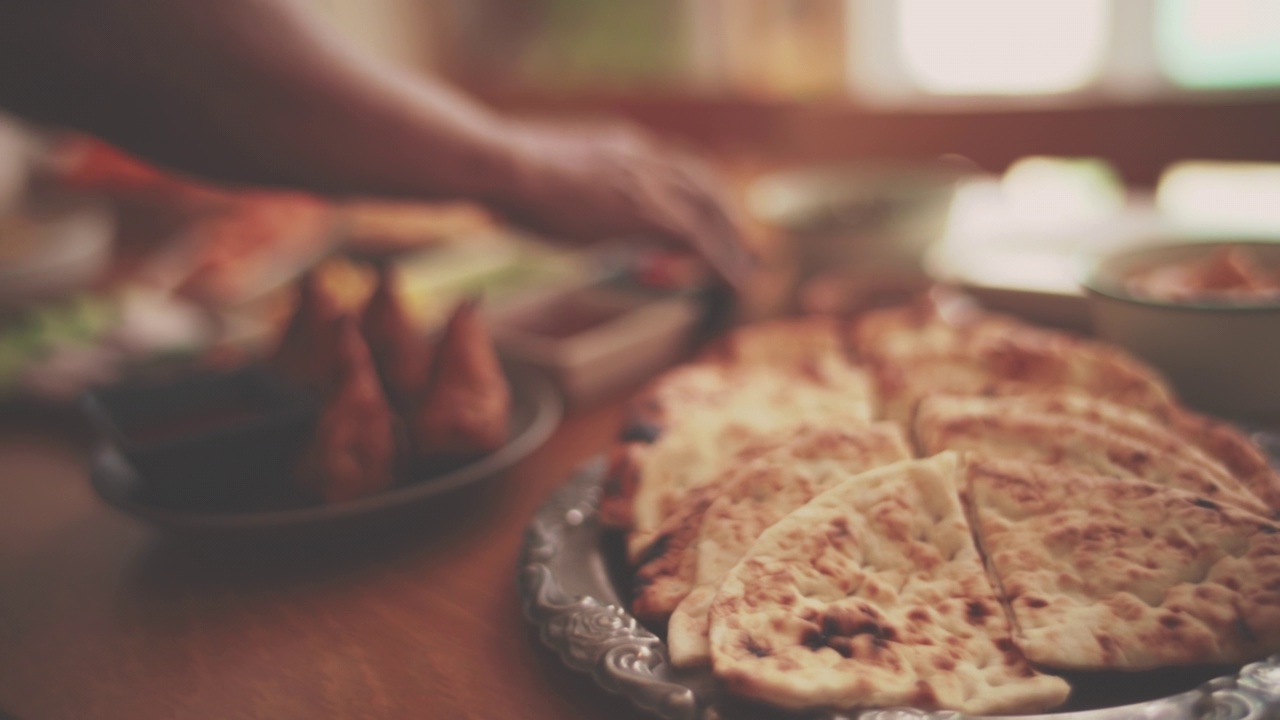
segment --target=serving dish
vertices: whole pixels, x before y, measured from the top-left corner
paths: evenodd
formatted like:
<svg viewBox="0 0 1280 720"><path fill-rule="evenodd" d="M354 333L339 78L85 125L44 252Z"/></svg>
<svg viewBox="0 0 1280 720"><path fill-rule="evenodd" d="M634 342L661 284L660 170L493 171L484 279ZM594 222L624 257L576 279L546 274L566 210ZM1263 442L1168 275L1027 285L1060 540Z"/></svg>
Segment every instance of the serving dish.
<svg viewBox="0 0 1280 720"><path fill-rule="evenodd" d="M654 297L593 286L546 294L508 309L494 318L494 336L501 353L546 371L570 404L584 405L622 387L629 386L676 362L689 348L703 311L696 299L685 296Z"/></svg>
<svg viewBox="0 0 1280 720"><path fill-rule="evenodd" d="M879 267L917 267L925 248L942 234L957 183L972 173L967 167L941 162L929 163L879 163L816 166L767 175L754 181L748 189L746 201L749 211L761 221L788 232L794 243L803 276L822 270L870 264Z"/></svg>
<svg viewBox="0 0 1280 720"><path fill-rule="evenodd" d="M88 392L81 404L84 412L126 462L146 481L137 483L132 496L140 504L171 509L198 509L203 512L234 511L242 507L271 506L274 501L261 496L263 489L274 492L288 487L277 480L288 475L299 449L313 433L319 404L307 393L279 381L264 368L251 365L229 372L197 372L169 382L127 383Z"/></svg>
<svg viewBox="0 0 1280 720"><path fill-rule="evenodd" d="M929 712L911 708L868 709L860 711L790 714L727 698L706 669L682 670L671 666L665 641L630 615L621 599L624 571L617 540L601 527L596 516L607 464L602 457L587 462L538 512L526 533L518 563L518 583L525 613L546 645L570 668L590 675L601 688L622 696L654 716L666 720L746 720L758 718L800 718L818 720L957 720L963 716L954 712ZM1259 720L1280 715L1280 654L1232 670L1205 668L1128 674L1118 683L1115 675L1098 679L1074 678L1077 691L1064 711L1022 718L1071 720Z"/></svg>
<svg viewBox="0 0 1280 720"><path fill-rule="evenodd" d="M1125 279L1133 272L1208 256L1214 249L1229 246L1247 248L1263 267L1280 268L1280 242L1221 241L1168 243L1128 249L1082 262L1081 282L1089 298L1096 335L1125 348L1162 370L1188 403L1219 415L1264 420L1280 419L1280 379L1276 378L1280 363L1280 302L1274 300L1248 303L1169 301L1135 296L1125 289Z"/></svg>
<svg viewBox="0 0 1280 720"><path fill-rule="evenodd" d="M104 442L95 452L91 461L90 482L95 491L105 501L120 510L164 530L206 536L241 536L255 532L300 531L320 529L344 523L377 519L396 512L409 510L443 494L498 475L542 445L558 425L563 409L563 402L549 381L536 369L508 364L504 369L511 387L512 407L508 442L497 451L439 474L412 477L388 490L356 500L329 505L309 505L257 511L216 511L168 507L150 500L142 476L120 443Z"/></svg>

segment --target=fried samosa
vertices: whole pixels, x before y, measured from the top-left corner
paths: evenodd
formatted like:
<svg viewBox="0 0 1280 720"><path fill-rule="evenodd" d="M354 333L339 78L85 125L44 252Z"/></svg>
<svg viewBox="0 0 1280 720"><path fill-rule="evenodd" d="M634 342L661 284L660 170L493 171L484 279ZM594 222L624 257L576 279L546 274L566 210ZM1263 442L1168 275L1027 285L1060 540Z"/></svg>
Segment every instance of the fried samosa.
<svg viewBox="0 0 1280 720"><path fill-rule="evenodd" d="M332 332L336 342L333 352L336 369L336 383L319 418L314 436L300 463L297 479L300 487L330 503L344 502L377 492L392 485L396 475L398 422L384 395L366 343L355 320L347 315L335 320Z"/></svg>
<svg viewBox="0 0 1280 720"><path fill-rule="evenodd" d="M426 390L413 413L413 437L417 458L426 461L449 461L495 450L506 442L511 405L510 388L497 357L493 342L475 300L467 300L457 307L448 322L432 363L432 372Z"/></svg>
<svg viewBox="0 0 1280 720"><path fill-rule="evenodd" d="M331 392L337 379L336 374L338 364L337 357L333 351L337 344L334 335L341 312L336 301L311 272L299 279L297 286L297 298L293 314L274 352L267 362L268 366L288 380L324 396Z"/></svg>
<svg viewBox="0 0 1280 720"><path fill-rule="evenodd" d="M392 268L383 265L379 270L378 283L362 314L361 325L379 375L390 399L397 405L406 406L410 399L420 396L425 388L431 361L430 345L414 326L400 298Z"/></svg>

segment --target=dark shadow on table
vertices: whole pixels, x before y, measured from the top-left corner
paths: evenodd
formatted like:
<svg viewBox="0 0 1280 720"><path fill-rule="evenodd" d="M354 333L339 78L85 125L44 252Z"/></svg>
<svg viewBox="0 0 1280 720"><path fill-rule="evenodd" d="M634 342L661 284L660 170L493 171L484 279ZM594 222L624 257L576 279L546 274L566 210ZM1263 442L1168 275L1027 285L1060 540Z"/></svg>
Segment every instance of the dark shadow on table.
<svg viewBox="0 0 1280 720"><path fill-rule="evenodd" d="M127 571L123 581L143 595L163 596L205 587L226 591L269 591L322 582L355 582L362 573L425 550L464 545L485 529L485 520L500 505L504 484L498 478L441 496L429 505L384 513L372 520L359 518L319 529L277 532L263 531L234 536L190 536L157 534Z"/></svg>

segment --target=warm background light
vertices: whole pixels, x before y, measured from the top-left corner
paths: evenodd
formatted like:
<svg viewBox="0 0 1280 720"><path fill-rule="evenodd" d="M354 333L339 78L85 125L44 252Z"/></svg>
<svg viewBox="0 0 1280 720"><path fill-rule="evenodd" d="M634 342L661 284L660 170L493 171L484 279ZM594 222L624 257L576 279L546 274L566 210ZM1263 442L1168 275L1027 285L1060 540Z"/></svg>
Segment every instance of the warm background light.
<svg viewBox="0 0 1280 720"><path fill-rule="evenodd" d="M1276 0L1160 0L1156 6L1155 40L1161 66L1176 84L1191 88L1223 88L1274 85L1280 82L1280 3Z"/></svg>
<svg viewBox="0 0 1280 720"><path fill-rule="evenodd" d="M1156 202L1161 212L1177 223L1199 231L1267 235L1273 237L1280 232L1280 163L1186 161L1173 165L1164 174L1157 189Z"/></svg>
<svg viewBox="0 0 1280 720"><path fill-rule="evenodd" d="M961 3L944 0L902 0L898 5L899 39L907 73L923 91L948 94L1007 94L1064 92L1086 85L1100 70L1109 29L1109 4L1103 0L976 0Z"/></svg>

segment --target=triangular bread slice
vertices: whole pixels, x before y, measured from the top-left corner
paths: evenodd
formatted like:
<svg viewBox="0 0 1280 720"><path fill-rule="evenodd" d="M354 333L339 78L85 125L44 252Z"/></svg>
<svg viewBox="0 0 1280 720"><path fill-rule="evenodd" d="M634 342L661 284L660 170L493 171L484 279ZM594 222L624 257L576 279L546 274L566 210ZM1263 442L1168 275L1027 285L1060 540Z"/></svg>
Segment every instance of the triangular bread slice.
<svg viewBox="0 0 1280 720"><path fill-rule="evenodd" d="M878 423L844 430L804 426L793 434L764 439L741 450L737 464L731 464L721 475L694 491L667 521L634 574L632 613L649 624L664 624L693 587L696 579L713 588L726 571L739 559L761 531L826 488L866 470L912 457L903 432L893 423ZM706 611L709 603L704 603L696 630L686 622L668 629L673 662L689 665L684 652L694 642L706 657ZM717 507L715 529L709 536L701 532L708 507ZM708 580L697 569L703 555L713 564Z"/></svg>
<svg viewBox="0 0 1280 720"><path fill-rule="evenodd" d="M1146 415L1091 398L1059 393L1047 396L969 397L938 395L924 399L918 407L913 428L916 441L925 456L946 450L973 451L992 458L1035 462L1112 477L1138 479L1191 492L1266 516L1272 510L1261 500L1252 494L1222 463Z"/></svg>
<svg viewBox="0 0 1280 720"><path fill-rule="evenodd" d="M1047 413L1081 418L1102 425L1110 432L1156 444L1167 442L1170 433L1211 458L1242 483L1246 489L1272 509L1280 509L1280 475L1270 465L1266 454L1240 430L1225 422L1200 415L1176 406L1154 412L1150 412L1074 392L1041 391L1029 394L1000 397L1001 407L1013 413Z"/></svg>
<svg viewBox="0 0 1280 720"><path fill-rule="evenodd" d="M600 508L600 519L607 525L633 531L628 545L632 561L651 543L660 524L679 506L686 493L713 477L734 439L754 431L773 432L824 419L841 424L854 420L869 423L878 408L870 373L850 361L843 348L842 327L831 318L807 318L750 325L730 333L697 361L669 371L652 382L632 404L631 415L617 446Z"/></svg>
<svg viewBox="0 0 1280 720"><path fill-rule="evenodd" d="M804 429L781 447L758 458L722 478L716 496L704 505L693 528L694 540L684 551L695 559L684 566L693 576L686 579L686 595L672 613L668 630L668 643L672 661L677 667L709 664L708 617L711 601L723 577L738 562L764 530L818 494L862 472L911 458L911 451L901 430L893 423L876 423L863 428L843 430Z"/></svg>
<svg viewBox="0 0 1280 720"><path fill-rule="evenodd" d="M926 460L907 461L861 474L823 493L765 531L725 579L711 609L711 646L714 675L735 693L788 709L905 706L949 709L972 714L1038 712L1062 703L1070 691L1064 680L1035 672L1012 644L1008 622L985 573L956 492L957 458L950 453Z"/></svg>
<svg viewBox="0 0 1280 720"><path fill-rule="evenodd" d="M660 409L657 436L652 442L627 442L617 454L610 474L618 480L613 487L628 486L631 535L628 539L628 556L634 561L656 540L662 523L679 509L690 492L718 476L744 446L762 437L783 437L804 424L823 424L838 427L870 423L874 410L874 395L870 376L838 355L819 355L798 366L752 365L741 366L691 365L667 377L654 394Z"/></svg>
<svg viewBox="0 0 1280 720"><path fill-rule="evenodd" d="M1078 670L1135 670L1177 665L1248 662L1280 649L1280 529L1265 518L1180 490L1148 483L1066 471L1050 466L970 457L966 465L967 496L979 543L1011 610L1017 645L1032 662L1045 667Z"/></svg>
<svg viewBox="0 0 1280 720"><path fill-rule="evenodd" d="M973 310L953 319L933 305L918 305L866 313L850 327L850 344L857 357L874 369L882 402L884 418L909 423L917 403L923 398L939 392L962 395L1023 393L1049 389L1068 389L1152 412L1165 412L1174 404L1174 396L1156 370L1110 345L1046 329L998 315Z"/></svg>

